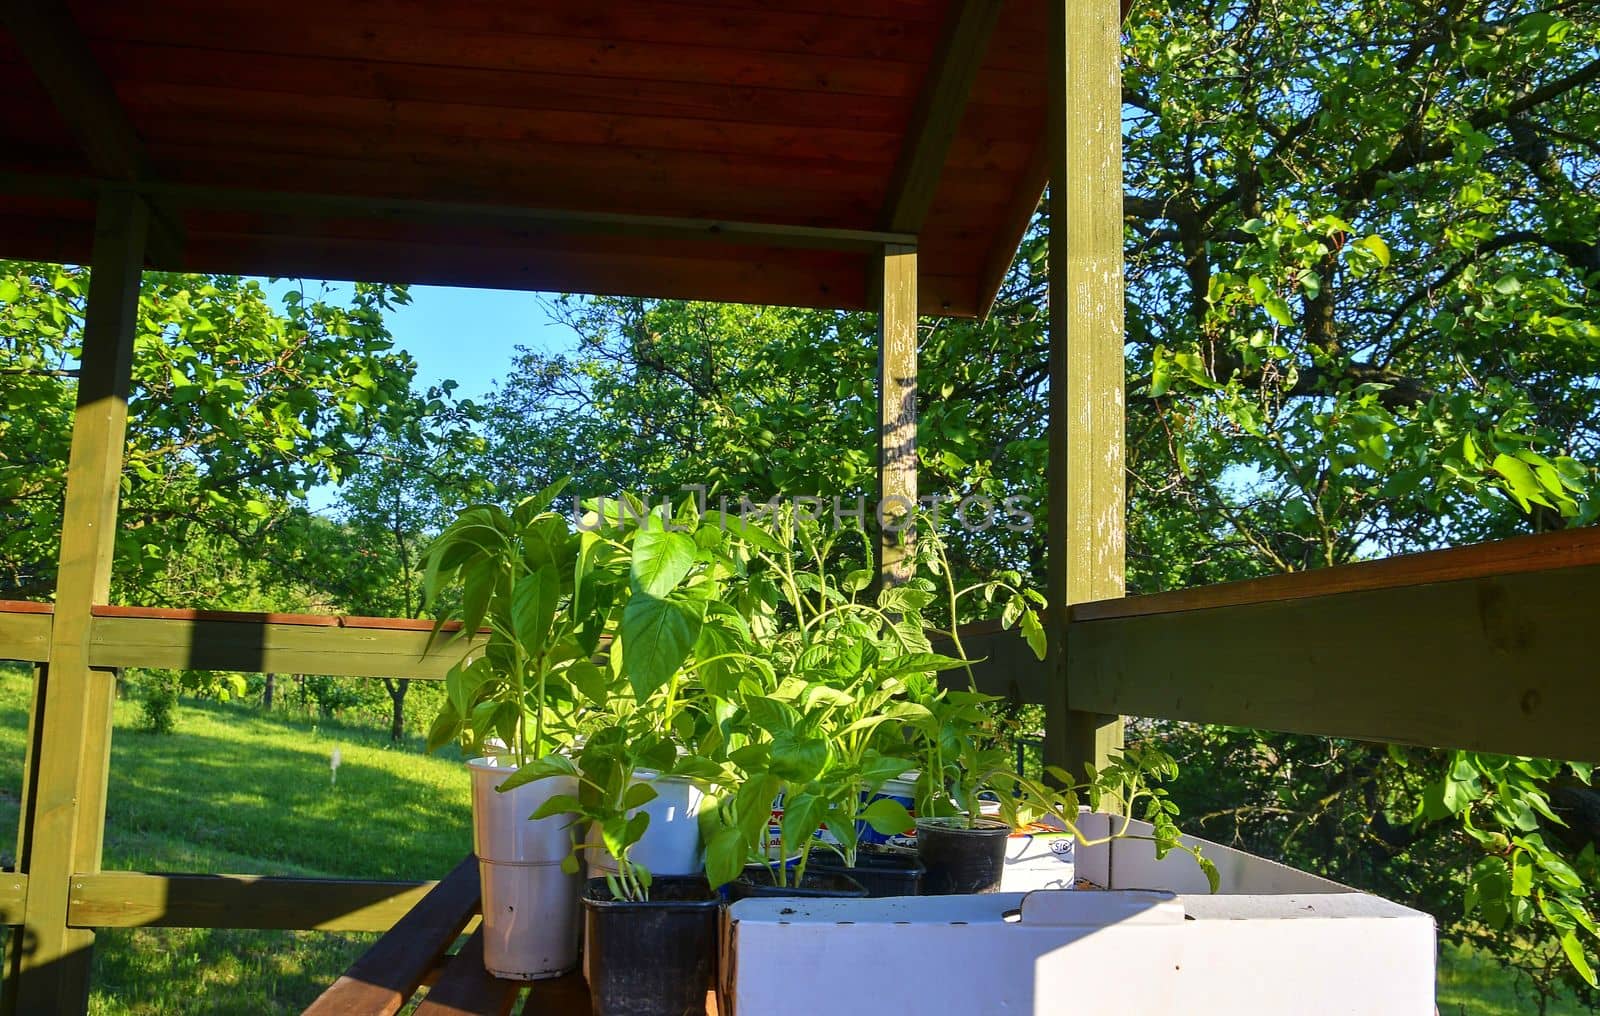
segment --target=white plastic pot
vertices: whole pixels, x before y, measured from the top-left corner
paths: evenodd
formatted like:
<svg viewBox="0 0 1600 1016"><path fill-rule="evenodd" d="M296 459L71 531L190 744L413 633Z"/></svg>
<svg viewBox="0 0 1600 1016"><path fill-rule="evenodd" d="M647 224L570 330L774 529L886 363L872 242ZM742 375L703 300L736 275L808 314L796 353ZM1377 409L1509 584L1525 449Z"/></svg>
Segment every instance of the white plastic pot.
<svg viewBox="0 0 1600 1016"><path fill-rule="evenodd" d="M657 790L657 796L638 809L650 815L650 821L640 841L631 850L631 859L654 875L666 876L699 874L703 869L700 829L698 818L704 797L702 789L689 780L678 777L663 777L650 770L638 770L634 782L648 782ZM602 847L598 829L591 828L586 852L591 876L614 874L617 870L615 859Z"/></svg>
<svg viewBox="0 0 1600 1016"><path fill-rule="evenodd" d="M574 777L553 777L529 783L502 794L495 790L516 768L499 757L471 759L475 852L480 862L485 966L494 976L518 980L532 980L558 976L576 968L581 927L579 901L582 884L580 876L563 874L559 865L571 850L571 815L559 815L535 821L529 818L550 796L578 793Z"/></svg>

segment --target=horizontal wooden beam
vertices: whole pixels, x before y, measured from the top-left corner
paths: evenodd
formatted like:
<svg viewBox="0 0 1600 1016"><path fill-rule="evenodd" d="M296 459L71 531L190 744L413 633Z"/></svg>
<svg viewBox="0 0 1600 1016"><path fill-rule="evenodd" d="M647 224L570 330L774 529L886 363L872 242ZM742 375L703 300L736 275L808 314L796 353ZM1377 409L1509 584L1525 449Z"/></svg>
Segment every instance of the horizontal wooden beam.
<svg viewBox="0 0 1600 1016"><path fill-rule="evenodd" d="M121 183L148 180L150 173L143 144L119 102L111 82L101 70L65 4L57 0L0 0L0 21L16 40L22 55L47 94L95 174ZM163 205L152 205L152 225L145 242L154 262L174 268L181 260L184 236L180 219Z"/></svg>
<svg viewBox="0 0 1600 1016"><path fill-rule="evenodd" d="M98 610L91 630L90 661L95 667L146 667L267 673L301 673L336 676L440 679L470 648L483 645L484 636L446 644L443 636L430 647L430 632L425 628L347 627L337 625L200 617L107 616Z"/></svg>
<svg viewBox="0 0 1600 1016"><path fill-rule="evenodd" d="M64 4L50 0L0 0L0 20L19 44L18 48L96 173L115 179L134 180L146 175L142 143L117 100L113 87L96 63Z"/></svg>
<svg viewBox="0 0 1600 1016"><path fill-rule="evenodd" d="M919 234L930 210L954 139L958 134L975 79L982 64L1002 5L1000 0L959 0L952 10L912 116L906 142L890 180L881 222L889 229Z"/></svg>
<svg viewBox="0 0 1600 1016"><path fill-rule="evenodd" d="M237 928L335 931L387 931L438 883L428 882L373 881L231 875L152 874L118 871L75 874L71 880L68 923L81 928L141 927Z"/></svg>
<svg viewBox="0 0 1600 1016"><path fill-rule="evenodd" d="M0 660L15 660L35 663L48 661L53 618L50 612L17 612L0 610Z"/></svg>
<svg viewBox="0 0 1600 1016"><path fill-rule="evenodd" d="M1600 658L1600 629L1593 617L1600 590L1600 564L1408 585L1324 593L1203 608L1072 621L1069 701L1072 708L1357 739L1600 762L1600 681L1594 680L1594 661Z"/></svg>
<svg viewBox="0 0 1600 1016"><path fill-rule="evenodd" d="M1162 613L1319 596L1333 593L1390 588L1453 580L1515 574L1600 563L1600 526L1525 536L1465 547L1403 555L1372 561L1175 591L1082 603L1072 606L1071 619L1077 621Z"/></svg>
<svg viewBox="0 0 1600 1016"><path fill-rule="evenodd" d="M1035 656L1017 629L1002 630L996 622L979 622L960 627L961 649L973 660L972 679L980 692L1004 698L1015 703L1044 703L1049 692L1049 672L1045 664ZM941 680L947 687L967 688L968 677L965 670L942 671ZM948 638L936 637L932 640L935 651L952 655L955 647Z"/></svg>
<svg viewBox="0 0 1600 1016"><path fill-rule="evenodd" d="M800 225L640 215L334 194L190 186L178 184L90 180L8 173L0 175L0 193L91 199L103 188L130 189L167 207L332 219L380 220L421 226L478 227L525 234L618 236L662 240L711 241L745 246L788 249L815 249L870 253L889 245L914 245L917 237L904 231L874 231Z"/></svg>

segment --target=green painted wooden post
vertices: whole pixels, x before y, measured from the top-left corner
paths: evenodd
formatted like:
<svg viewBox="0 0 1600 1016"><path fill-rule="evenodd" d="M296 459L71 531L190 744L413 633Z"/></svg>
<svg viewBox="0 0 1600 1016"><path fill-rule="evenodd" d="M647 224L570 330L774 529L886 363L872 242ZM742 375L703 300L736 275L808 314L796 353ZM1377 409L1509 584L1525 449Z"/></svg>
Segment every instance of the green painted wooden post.
<svg viewBox="0 0 1600 1016"><path fill-rule="evenodd" d="M880 410L878 510L880 522L880 581L893 585L910 577L909 551L913 535L906 518L916 507L918 494L917 479L917 252L913 246L886 246L877 260L879 271L875 280L879 296L878 344L879 348L878 383Z"/></svg>
<svg viewBox="0 0 1600 1016"><path fill-rule="evenodd" d="M21 1012L86 1012L93 932L67 927L71 875L100 869L115 671L89 666L91 606L107 600L115 530L140 279L148 214L142 199L125 192L109 192L101 198L97 219L76 411L69 463L50 658L37 695L31 795L26 813L19 867L30 876L21 946L17 954L15 1006Z"/></svg>
<svg viewBox="0 0 1600 1016"><path fill-rule="evenodd" d="M1051 695L1047 705L1046 759L1077 774L1085 761L1099 764L1123 742L1121 717L1067 709L1069 640L1066 607L1073 603L1119 596L1124 593L1124 406L1120 36L1119 0L1055 0L1051 5L1048 47L1049 265L1050 386L1048 484L1048 577Z"/></svg>

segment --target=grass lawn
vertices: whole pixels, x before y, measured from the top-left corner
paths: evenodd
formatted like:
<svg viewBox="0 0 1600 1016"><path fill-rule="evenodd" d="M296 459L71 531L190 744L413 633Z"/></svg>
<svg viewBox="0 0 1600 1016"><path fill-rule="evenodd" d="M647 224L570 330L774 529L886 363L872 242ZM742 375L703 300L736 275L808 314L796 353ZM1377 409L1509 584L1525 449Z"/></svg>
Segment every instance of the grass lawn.
<svg viewBox="0 0 1600 1016"><path fill-rule="evenodd" d="M1537 1000L1530 987L1500 967L1489 957L1471 950L1447 946L1441 949L1437 1001L1440 1016L1523 1016L1537 1012ZM1547 1016L1589 1016L1595 1011L1569 998L1553 1001L1546 1011Z"/></svg>
<svg viewBox="0 0 1600 1016"><path fill-rule="evenodd" d="M116 704L104 866L145 871L420 879L440 877L471 848L467 774L458 759L423 756L418 742L392 747L384 731L261 714L248 706L184 703L177 709L178 732L160 737L140 730L137 703ZM305 932L125 928L98 933L90 1012L103 1016L221 1013L258 1014L297 1013L345 968L374 936ZM1438 1002L1442 1016L1510 1016L1533 1011L1532 999L1518 993L1515 981L1483 957L1447 949L1441 959ZM30 683L27 671L0 663L0 851L9 863L14 842ZM1588 1011L1572 1004L1550 1008L1551 1016L1568 1016ZM336 748L342 756L336 783L330 779L330 757Z"/></svg>
<svg viewBox="0 0 1600 1016"><path fill-rule="evenodd" d="M467 773L456 758L427 757L416 742L395 748L382 731L263 715L247 707L185 702L178 710L178 732L163 737L139 730L139 709L133 701L116 705L104 866L147 871L423 879L443 876L471 847ZM298 1013L359 954L372 935L196 929L125 929L100 932L96 947L91 1012L97 1014ZM30 681L26 672L0 665L0 850L8 861L13 853ZM342 756L336 783L331 780L330 758L336 748Z"/></svg>

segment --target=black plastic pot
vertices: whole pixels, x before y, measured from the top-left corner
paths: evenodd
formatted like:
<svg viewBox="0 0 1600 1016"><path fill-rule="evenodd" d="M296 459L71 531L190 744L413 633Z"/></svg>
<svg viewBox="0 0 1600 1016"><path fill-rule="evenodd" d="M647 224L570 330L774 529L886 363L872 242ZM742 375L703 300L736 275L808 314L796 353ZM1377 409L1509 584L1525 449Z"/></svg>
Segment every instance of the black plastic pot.
<svg viewBox="0 0 1600 1016"><path fill-rule="evenodd" d="M1004 823L981 819L971 829L965 825L965 819L924 819L917 822L918 850L926 870L923 880L923 894L930 895L989 893L998 891L1004 866L1009 827Z"/></svg>
<svg viewBox="0 0 1600 1016"><path fill-rule="evenodd" d="M732 900L751 898L861 898L867 896L867 890L856 880L840 872L820 871L809 867L798 885L778 885L774 882L772 869L762 864L746 865L742 875L727 886ZM789 877L792 882L794 872L790 871Z"/></svg>
<svg viewBox="0 0 1600 1016"><path fill-rule="evenodd" d="M655 877L648 902L616 901L604 878L589 879L584 895L586 968L594 1016L704 1016L707 993L713 987L719 943L721 899L702 876Z"/></svg>
<svg viewBox="0 0 1600 1016"><path fill-rule="evenodd" d="M808 866L809 871L837 873L851 877L864 888L868 897L874 898L921 895L925 868L916 850L903 847L863 843L857 847L857 863L853 867L845 866L841 858L830 853L813 857Z"/></svg>

